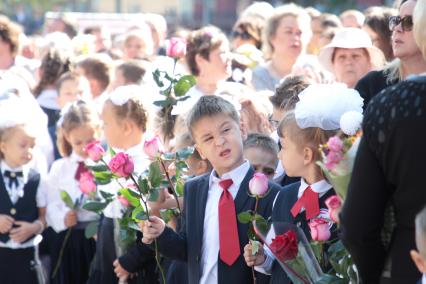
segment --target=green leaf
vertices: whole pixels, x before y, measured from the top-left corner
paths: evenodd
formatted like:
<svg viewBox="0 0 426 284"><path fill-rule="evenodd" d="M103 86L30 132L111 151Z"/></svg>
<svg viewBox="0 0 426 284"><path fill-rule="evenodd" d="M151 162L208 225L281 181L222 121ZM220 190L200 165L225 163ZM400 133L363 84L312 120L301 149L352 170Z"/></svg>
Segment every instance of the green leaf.
<svg viewBox="0 0 426 284"><path fill-rule="evenodd" d="M142 206L137 206L132 212L132 218L135 222L139 222L143 220L147 220L148 218L147 213L146 215L145 208Z"/></svg>
<svg viewBox="0 0 426 284"><path fill-rule="evenodd" d="M160 166L158 161L154 161L156 162L151 163L149 167L149 176L148 176L151 186L155 188L160 186L162 179L163 181L163 176L160 169Z"/></svg>
<svg viewBox="0 0 426 284"><path fill-rule="evenodd" d="M60 196L62 200L68 208L73 209L71 210L75 209L74 203L71 198L67 191L63 190L61 190L60 195Z"/></svg>
<svg viewBox="0 0 426 284"><path fill-rule="evenodd" d="M189 169L188 168L188 167L185 161L177 161L175 164L176 170L179 171L177 170L181 171Z"/></svg>
<svg viewBox="0 0 426 284"><path fill-rule="evenodd" d="M108 151L111 157L114 157L116 154L116 152L114 151L112 147L108 147Z"/></svg>
<svg viewBox="0 0 426 284"><path fill-rule="evenodd" d="M129 247L129 246L134 244L136 240L136 231L132 229L129 229L127 225L123 227L121 226L120 225L119 236L119 244L123 247Z"/></svg>
<svg viewBox="0 0 426 284"><path fill-rule="evenodd" d="M258 253L259 249L259 242L257 241L251 241L252 251L252 256L256 255Z"/></svg>
<svg viewBox="0 0 426 284"><path fill-rule="evenodd" d="M252 222L253 218L253 217L250 211L244 211L246 212L242 212L238 214L238 221L243 224L246 224Z"/></svg>
<svg viewBox="0 0 426 284"><path fill-rule="evenodd" d="M106 208L106 206L109 204L106 202L99 202L95 201L93 202L89 202L83 205L83 209L90 211L97 212L99 212Z"/></svg>
<svg viewBox="0 0 426 284"><path fill-rule="evenodd" d="M185 95L190 88L196 84L196 81L194 76L190 75L185 75L181 77L175 85L174 88L174 92L176 97L181 97Z"/></svg>
<svg viewBox="0 0 426 284"><path fill-rule="evenodd" d="M178 214L176 209L172 208L174 209L164 209L160 210L160 214L162 219L163 219L165 223L167 223Z"/></svg>
<svg viewBox="0 0 426 284"><path fill-rule="evenodd" d="M94 172L95 182L100 185L103 185L108 184L111 182L113 175L112 173L108 171L103 171L105 172Z"/></svg>
<svg viewBox="0 0 426 284"><path fill-rule="evenodd" d="M174 152L170 153L165 153L161 155L161 159L166 160L172 160L176 159L176 153L172 153Z"/></svg>
<svg viewBox="0 0 426 284"><path fill-rule="evenodd" d="M185 160L189 158L189 156L193 154L195 149L194 147L185 147L177 152L176 155L178 160Z"/></svg>
<svg viewBox="0 0 426 284"><path fill-rule="evenodd" d="M140 204L139 198L135 197L131 194L132 190L127 188L123 188L118 191L130 202L130 203L133 207L137 207L141 205Z"/></svg>
<svg viewBox="0 0 426 284"><path fill-rule="evenodd" d="M112 202L111 198L112 200L114 196L115 195L110 193L100 190L99 191L102 197L106 200L111 200Z"/></svg>
<svg viewBox="0 0 426 284"><path fill-rule="evenodd" d="M175 100L172 98L168 98L164 100L153 101L155 102L153 103L155 106L162 107L164 108L168 106L173 105L175 104Z"/></svg>
<svg viewBox="0 0 426 284"><path fill-rule="evenodd" d="M97 234L98 227L99 225L99 221L93 221L88 224L85 229L85 236L88 240Z"/></svg>
<svg viewBox="0 0 426 284"><path fill-rule="evenodd" d="M315 283L320 284L346 284L347 282L345 280L333 275L328 274L324 274L320 279L320 280Z"/></svg>
<svg viewBox="0 0 426 284"><path fill-rule="evenodd" d="M184 181L181 179L179 179L175 184L175 191L178 196L178 197L182 197L184 194Z"/></svg>
<svg viewBox="0 0 426 284"><path fill-rule="evenodd" d="M158 200L159 196L159 192L158 188L154 188L149 192L149 196L148 199L150 202L154 202Z"/></svg>
<svg viewBox="0 0 426 284"><path fill-rule="evenodd" d="M161 74L160 70L156 69L152 74L153 74L153 78L159 88L164 87L164 84L161 79Z"/></svg>
<svg viewBox="0 0 426 284"><path fill-rule="evenodd" d="M136 231L140 232L141 231L137 223L133 221L129 221L127 225L128 227L129 228Z"/></svg>
<svg viewBox="0 0 426 284"><path fill-rule="evenodd" d="M255 219L256 223L256 227L261 233L266 235L269 229L269 226L266 220L261 215L257 214L256 213Z"/></svg>
<svg viewBox="0 0 426 284"><path fill-rule="evenodd" d="M103 164L91 165L92 166L86 165L86 167L90 170L91 170L95 172L102 172L109 171L109 169L106 165L102 163Z"/></svg>
<svg viewBox="0 0 426 284"><path fill-rule="evenodd" d="M140 189L141 193L145 195L149 193L150 188L149 187L147 178L145 177L140 176L138 179L139 191Z"/></svg>
<svg viewBox="0 0 426 284"><path fill-rule="evenodd" d="M313 252L315 256L319 263L321 263L322 255L321 256L322 248L323 244L319 242L314 242L313 240L310 244Z"/></svg>

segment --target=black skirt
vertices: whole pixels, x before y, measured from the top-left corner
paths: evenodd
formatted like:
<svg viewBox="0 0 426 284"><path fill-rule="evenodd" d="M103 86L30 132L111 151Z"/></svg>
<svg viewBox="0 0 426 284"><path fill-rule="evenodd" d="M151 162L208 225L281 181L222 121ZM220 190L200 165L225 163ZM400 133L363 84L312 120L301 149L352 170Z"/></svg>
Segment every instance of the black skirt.
<svg viewBox="0 0 426 284"><path fill-rule="evenodd" d="M59 269L55 277L51 279L51 284L68 284L81 283L83 284L87 282L89 275L90 267L95 254L96 244L94 238L87 239L84 234L84 227L73 228L69 237L65 245ZM53 263L51 272L53 273L58 261L61 248L68 230L59 233L59 240Z"/></svg>
<svg viewBox="0 0 426 284"><path fill-rule="evenodd" d="M4 248L0 248L0 282L3 284L13 284L20 283L37 284L37 277L35 271L31 267L31 261L34 260L34 248L14 249Z"/></svg>

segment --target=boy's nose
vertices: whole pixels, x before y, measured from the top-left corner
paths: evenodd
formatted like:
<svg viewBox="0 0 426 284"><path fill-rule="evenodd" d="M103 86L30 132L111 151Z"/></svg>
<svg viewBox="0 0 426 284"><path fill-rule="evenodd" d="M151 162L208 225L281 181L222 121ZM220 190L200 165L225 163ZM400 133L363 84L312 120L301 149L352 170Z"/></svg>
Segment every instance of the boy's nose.
<svg viewBox="0 0 426 284"><path fill-rule="evenodd" d="M217 146L221 146L223 145L225 141L224 137L220 136L215 140Z"/></svg>

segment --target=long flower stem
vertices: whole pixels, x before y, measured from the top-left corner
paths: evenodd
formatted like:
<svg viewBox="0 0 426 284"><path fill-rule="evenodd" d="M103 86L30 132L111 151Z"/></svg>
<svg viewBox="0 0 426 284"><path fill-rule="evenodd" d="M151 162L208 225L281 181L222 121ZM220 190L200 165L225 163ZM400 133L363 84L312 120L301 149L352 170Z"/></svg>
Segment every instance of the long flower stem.
<svg viewBox="0 0 426 284"><path fill-rule="evenodd" d="M158 159L165 173L167 179L172 190L172 193L176 200L176 202L179 213L180 214L182 213L179 202L177 193L176 193L173 182L172 182L167 170L165 166L164 161L160 158Z"/></svg>
<svg viewBox="0 0 426 284"><path fill-rule="evenodd" d="M259 197L257 196L256 195L255 209L254 207L253 217L256 218L257 210L259 201ZM256 284L257 282L257 280L255 274L254 266L252 266L252 270L253 284ZM256 241L254 238L253 241ZM253 227L253 224L252 225Z"/></svg>
<svg viewBox="0 0 426 284"><path fill-rule="evenodd" d="M61 265L62 260L64 251L65 249L66 244L71 234L72 228L70 227L67 232L64 238L64 240L62 244L60 252L51 278L54 279L56 276L58 272Z"/></svg>
<svg viewBox="0 0 426 284"><path fill-rule="evenodd" d="M165 284L165 278L164 271L162 267L160 262L158 248L157 244L157 240L154 240L155 252L155 257L156 263L161 275L162 279L162 283ZM138 189L138 192L140 196L140 198L144 205L146 212L148 221L150 219L149 211L147 203L143 197L143 196L139 188L139 185L131 173L130 177Z"/></svg>

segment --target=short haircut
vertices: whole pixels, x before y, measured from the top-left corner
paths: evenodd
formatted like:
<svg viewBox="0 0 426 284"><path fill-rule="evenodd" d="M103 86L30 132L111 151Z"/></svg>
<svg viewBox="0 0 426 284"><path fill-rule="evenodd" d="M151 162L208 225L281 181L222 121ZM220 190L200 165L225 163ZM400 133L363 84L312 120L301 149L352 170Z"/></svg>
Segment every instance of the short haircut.
<svg viewBox="0 0 426 284"><path fill-rule="evenodd" d="M93 57L89 57L81 61L77 64L80 67L84 70L84 75L89 79L93 79L101 83L102 87L106 89L110 82L109 71L109 66L107 62L99 57L95 56Z"/></svg>
<svg viewBox="0 0 426 284"><path fill-rule="evenodd" d="M112 102L111 99L107 99L105 103L109 103L113 108L115 115L120 119L128 119L134 122L139 129L144 132L147 130L148 114L144 106L143 102L143 98L138 94L132 94L128 101L122 105L117 105ZM125 88L128 86L123 86L121 88Z"/></svg>
<svg viewBox="0 0 426 284"><path fill-rule="evenodd" d="M415 8L413 12L413 33L415 41L417 44L424 58L426 58L426 28L425 30L426 24L426 4L422 1L417 1Z"/></svg>
<svg viewBox="0 0 426 284"><path fill-rule="evenodd" d="M18 51L19 45L19 35L22 31L22 30L19 25L11 21L6 17L1 17L0 20L0 36L1 40L8 44L10 47L10 52L14 55L16 55Z"/></svg>
<svg viewBox="0 0 426 284"><path fill-rule="evenodd" d="M140 84L146 71L138 62L132 61L128 61L130 62L125 62L117 66L117 70L121 71L126 83L129 84Z"/></svg>
<svg viewBox="0 0 426 284"><path fill-rule="evenodd" d="M239 116L234 106L228 101L224 99L219 96L202 96L189 112L187 118L187 125L192 137L194 137L192 129L196 123L200 120L205 117L210 117L218 115L226 115L233 119L238 125L240 122Z"/></svg>
<svg viewBox="0 0 426 284"><path fill-rule="evenodd" d="M277 155L279 150L278 148L278 144L270 137L266 135L258 133L252 133L247 136L247 137L243 144L243 149L245 150L249 148L259 148L268 152L269 152L274 155Z"/></svg>
<svg viewBox="0 0 426 284"><path fill-rule="evenodd" d="M302 76L289 76L284 79L276 89L274 95L269 98L272 104L275 108L287 110L294 109L295 105L299 101L298 94L304 90L309 84L306 79Z"/></svg>
<svg viewBox="0 0 426 284"><path fill-rule="evenodd" d="M266 21L258 17L252 17L254 16L250 17L247 17L239 19L235 24L233 28L233 31L237 31L238 32L247 34L249 37L255 41L255 46L259 49L261 48L262 44L262 31L264 28Z"/></svg>
<svg viewBox="0 0 426 284"><path fill-rule="evenodd" d="M79 81L81 77L78 73L72 72L67 72L63 74L62 74L56 82L56 89L59 96L59 92L62 85L65 81L74 81L78 82Z"/></svg>
<svg viewBox="0 0 426 284"><path fill-rule="evenodd" d="M425 207L416 215L415 222L416 242L417 248L422 256L426 258L426 253L425 249L426 249L425 245L426 239L426 207Z"/></svg>

